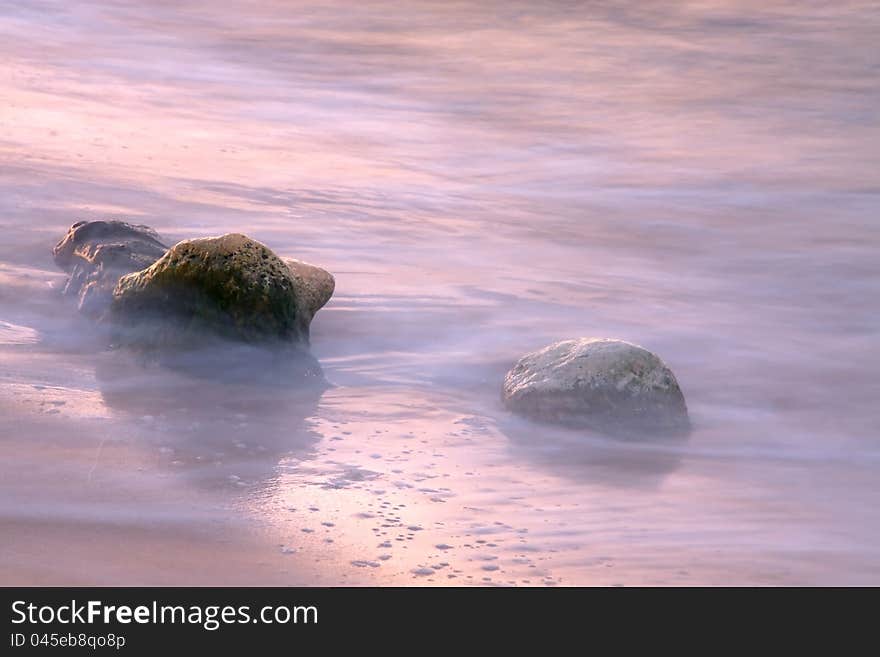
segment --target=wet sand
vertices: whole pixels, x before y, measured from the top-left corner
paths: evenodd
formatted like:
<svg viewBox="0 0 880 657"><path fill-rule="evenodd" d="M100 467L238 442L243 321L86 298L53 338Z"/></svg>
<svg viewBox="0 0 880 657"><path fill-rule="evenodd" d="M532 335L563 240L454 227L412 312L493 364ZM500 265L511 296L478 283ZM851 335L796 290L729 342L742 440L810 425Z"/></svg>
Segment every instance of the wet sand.
<svg viewBox="0 0 880 657"><path fill-rule="evenodd" d="M738 3L458 4L367 5L222 2L208 10L193 4L27 2L0 13L0 584L307 584L501 585L880 584L880 448L878 444L880 249L877 56L880 16L869 4ZM59 297L64 278L51 261L51 248L73 221L110 217L151 224L168 240L245 231L280 254L321 264L337 276L336 294L312 324L312 351L332 387L319 391L236 378L208 357L201 372L154 367L104 345L92 326ZM504 372L521 354L558 339L584 335L620 337L661 354L682 384L695 428L687 440L628 442L525 422L505 412L498 397Z"/></svg>

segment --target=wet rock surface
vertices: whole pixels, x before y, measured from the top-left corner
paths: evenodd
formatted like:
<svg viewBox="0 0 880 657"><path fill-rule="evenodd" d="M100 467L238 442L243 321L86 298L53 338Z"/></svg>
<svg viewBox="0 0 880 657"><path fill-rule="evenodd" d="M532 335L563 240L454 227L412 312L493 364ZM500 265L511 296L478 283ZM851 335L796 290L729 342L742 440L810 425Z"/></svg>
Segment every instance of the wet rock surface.
<svg viewBox="0 0 880 657"><path fill-rule="evenodd" d="M197 344L206 333L247 342L279 341L308 344L310 323L315 313L333 295L334 279L327 271L298 261L285 262L263 244L242 234L232 233L218 237L187 240L178 243L148 268L122 277L114 290L110 316L117 323L134 329L127 337L138 342L153 344Z"/></svg>
<svg viewBox="0 0 880 657"><path fill-rule="evenodd" d="M76 298L79 308L83 313L95 317L101 316L111 304L114 290L121 276L148 267L161 257L167 249L156 232L147 226L131 224L115 220L81 221L73 224L66 235L53 249L54 260L58 266L70 275L63 291L66 296Z"/></svg>
<svg viewBox="0 0 880 657"><path fill-rule="evenodd" d="M286 259L285 261L293 278L296 292L296 303L297 321L305 327L306 336L308 336L308 327L315 314L329 301L335 289L335 280L331 274L324 269L296 259Z"/></svg>
<svg viewBox="0 0 880 657"><path fill-rule="evenodd" d="M600 338L582 338L558 342L522 357L506 376L501 397L508 408L533 419L571 426L589 428L612 433L680 433L688 430L689 422L685 400L675 376L660 358L642 347L620 340Z"/></svg>

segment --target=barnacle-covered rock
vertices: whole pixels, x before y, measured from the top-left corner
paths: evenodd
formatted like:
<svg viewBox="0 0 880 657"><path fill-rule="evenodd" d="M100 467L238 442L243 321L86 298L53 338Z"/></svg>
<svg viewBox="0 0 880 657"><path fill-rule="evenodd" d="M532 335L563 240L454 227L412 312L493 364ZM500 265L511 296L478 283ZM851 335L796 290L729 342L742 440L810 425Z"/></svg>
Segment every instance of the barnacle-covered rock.
<svg viewBox="0 0 880 657"><path fill-rule="evenodd" d="M308 344L310 323L315 313L329 300L335 286L332 275L320 268L297 261L285 262L263 244L242 234L233 233L217 237L186 240L178 243L148 268L123 276L114 290L110 316L117 323L134 327L135 340L150 343L193 343L207 333L249 342L280 341Z"/></svg>

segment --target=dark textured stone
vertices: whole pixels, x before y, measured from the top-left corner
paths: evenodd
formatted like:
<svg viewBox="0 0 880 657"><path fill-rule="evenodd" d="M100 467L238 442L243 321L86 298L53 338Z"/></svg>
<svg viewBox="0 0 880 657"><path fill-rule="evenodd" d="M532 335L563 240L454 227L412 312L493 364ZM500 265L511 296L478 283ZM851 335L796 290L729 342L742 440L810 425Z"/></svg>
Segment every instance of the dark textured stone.
<svg viewBox="0 0 880 657"><path fill-rule="evenodd" d="M196 343L207 333L248 342L280 341L308 344L309 325L315 313L331 297L334 287L333 277L322 269L296 261L285 263L266 246L242 234L228 234L218 237L186 240L175 245L162 257L148 268L122 277L114 290L110 317L120 324L135 328L127 333L133 341L156 345Z"/></svg>
<svg viewBox="0 0 880 657"><path fill-rule="evenodd" d="M135 225L115 220L82 222L73 223L66 236L53 248L55 263L70 275L63 291L65 295L76 298L81 311L95 317L100 316L110 305L114 289L121 276L148 267L163 255L167 248L153 229L142 225Z"/></svg>

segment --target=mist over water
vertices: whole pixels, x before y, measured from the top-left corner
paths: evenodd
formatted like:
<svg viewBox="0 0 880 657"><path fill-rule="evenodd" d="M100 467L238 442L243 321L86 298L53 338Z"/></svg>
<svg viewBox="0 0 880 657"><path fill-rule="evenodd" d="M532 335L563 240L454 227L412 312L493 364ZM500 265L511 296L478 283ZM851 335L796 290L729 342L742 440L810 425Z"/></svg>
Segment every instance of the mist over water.
<svg viewBox="0 0 880 657"><path fill-rule="evenodd" d="M880 584L880 340L880 10L869 2L617 2L319 3L224 2L19 2L0 11L0 584ZM59 296L65 277L52 263L51 248L74 221L110 217L152 225L167 242L234 231L249 234L280 254L321 265L336 276L336 294L312 323L312 354L327 385L298 385L303 364L240 348L210 346L169 368L105 346L100 333ZM626 441L530 423L511 416L498 400L503 373L523 354L555 340L582 336L619 337L653 350L676 372L695 428L685 441Z"/></svg>

